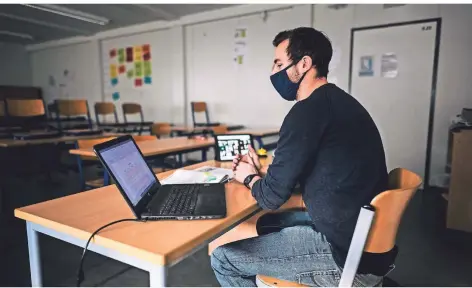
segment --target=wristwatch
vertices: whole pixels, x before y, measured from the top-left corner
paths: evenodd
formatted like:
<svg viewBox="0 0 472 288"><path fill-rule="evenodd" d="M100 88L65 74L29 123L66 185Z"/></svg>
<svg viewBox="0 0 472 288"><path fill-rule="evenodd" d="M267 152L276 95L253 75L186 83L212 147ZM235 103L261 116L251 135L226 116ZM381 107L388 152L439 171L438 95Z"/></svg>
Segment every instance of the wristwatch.
<svg viewBox="0 0 472 288"><path fill-rule="evenodd" d="M249 175L244 179L243 184L249 189L251 189L249 185L255 176L258 176L258 174L253 174Z"/></svg>

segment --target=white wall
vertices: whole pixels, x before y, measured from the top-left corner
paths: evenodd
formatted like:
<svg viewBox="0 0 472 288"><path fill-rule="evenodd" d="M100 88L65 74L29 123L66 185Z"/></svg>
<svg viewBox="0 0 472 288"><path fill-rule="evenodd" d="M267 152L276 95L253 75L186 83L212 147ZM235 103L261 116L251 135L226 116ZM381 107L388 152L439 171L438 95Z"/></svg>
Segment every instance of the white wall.
<svg viewBox="0 0 472 288"><path fill-rule="evenodd" d="M33 85L42 88L45 101L49 103L57 99L88 99L90 108L94 102L101 100L101 92L99 56L99 47L97 41L91 41L80 44L65 46L37 51L31 53L32 73L32 79ZM69 71L68 76L64 75L65 70ZM51 84L51 77L55 79Z"/></svg>
<svg viewBox="0 0 472 288"><path fill-rule="evenodd" d="M31 77L31 70L30 59L28 53L25 48L21 45L14 44L0 43L0 85L27 86L31 86L32 82Z"/></svg>
<svg viewBox="0 0 472 288"><path fill-rule="evenodd" d="M441 17L442 22L441 45L440 43L438 74L434 120L430 176L443 173L446 161L448 129L451 117L459 113L462 107L472 107L472 98L470 94L472 90L472 81L470 81L470 67L472 67L472 58L468 49L472 44L472 35L468 32L468 28L472 27L472 5L408 5L385 9L380 5L349 5L343 9L337 10L331 9L326 5L314 5L314 27L325 32L332 41L334 46L341 50L342 54L338 67L330 72L329 80L335 82L344 89L348 90L350 39L351 28L361 27Z"/></svg>

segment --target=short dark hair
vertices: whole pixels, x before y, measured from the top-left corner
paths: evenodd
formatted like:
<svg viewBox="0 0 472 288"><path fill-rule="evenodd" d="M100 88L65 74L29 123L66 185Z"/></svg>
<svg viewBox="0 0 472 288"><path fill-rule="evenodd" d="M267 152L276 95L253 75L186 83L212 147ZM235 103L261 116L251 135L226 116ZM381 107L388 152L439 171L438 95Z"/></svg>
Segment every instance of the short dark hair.
<svg viewBox="0 0 472 288"><path fill-rule="evenodd" d="M298 62L305 56L309 56L312 60L313 66L315 66L318 72L318 77L327 77L329 64L333 54L331 43L325 34L313 28L307 27L301 27L295 29L283 31L277 34L273 41L274 48L276 47L282 42L288 39L289 43L287 49L287 54L293 62Z"/></svg>

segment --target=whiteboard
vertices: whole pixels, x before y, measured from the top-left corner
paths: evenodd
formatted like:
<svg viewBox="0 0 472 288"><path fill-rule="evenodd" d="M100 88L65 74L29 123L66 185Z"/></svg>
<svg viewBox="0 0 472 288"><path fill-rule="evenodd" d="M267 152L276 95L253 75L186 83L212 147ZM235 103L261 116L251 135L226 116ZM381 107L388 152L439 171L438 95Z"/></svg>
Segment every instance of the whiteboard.
<svg viewBox="0 0 472 288"><path fill-rule="evenodd" d="M206 101L210 110L210 121L234 124L240 124L252 127L280 127L285 116L294 103L283 100L274 89L270 81L270 75L274 55L273 38L281 31L302 26L310 26L311 10L309 5L300 5L293 7L267 13L266 20L263 13L241 17L187 26L185 30L186 39L187 95L187 102L196 101ZM239 29L246 29L246 44L243 64L238 64L234 61L235 55L235 33ZM188 109L188 122L191 123L191 109Z"/></svg>
<svg viewBox="0 0 472 288"><path fill-rule="evenodd" d="M168 42L172 38L171 30L161 30L129 36L110 39L102 41L101 46L103 93L105 101L111 101L115 103L120 120L122 120L122 113L121 104L125 102L133 102L141 104L146 122L147 121L169 122L172 117L172 77L173 69L172 58L168 56L172 53L172 44ZM151 71L150 84L145 83L144 60L136 62L141 62L142 68L141 75L132 74L132 77L128 77L127 73L134 64L134 62L130 64L125 61L126 69L125 73L118 73L118 76L110 75L110 63L121 65L116 59L110 56L110 51L115 50L117 54L119 49L142 47L149 44L150 54L149 62ZM112 85L111 78L117 78L118 85ZM141 86L135 85L136 79L141 79ZM113 93L118 93L120 99L114 99ZM138 119L129 119L130 122Z"/></svg>

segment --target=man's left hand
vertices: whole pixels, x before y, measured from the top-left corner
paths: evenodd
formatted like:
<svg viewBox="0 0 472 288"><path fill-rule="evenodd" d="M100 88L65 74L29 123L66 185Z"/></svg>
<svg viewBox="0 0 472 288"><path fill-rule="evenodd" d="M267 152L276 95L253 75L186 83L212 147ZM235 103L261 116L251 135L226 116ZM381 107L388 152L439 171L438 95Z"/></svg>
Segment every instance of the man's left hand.
<svg viewBox="0 0 472 288"><path fill-rule="evenodd" d="M250 175L253 174L258 174L257 169L251 164L242 161L241 160L235 168L234 172L234 180L235 178L238 182L243 183L245 178Z"/></svg>

